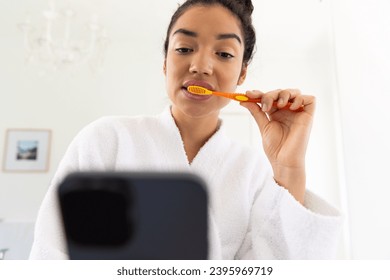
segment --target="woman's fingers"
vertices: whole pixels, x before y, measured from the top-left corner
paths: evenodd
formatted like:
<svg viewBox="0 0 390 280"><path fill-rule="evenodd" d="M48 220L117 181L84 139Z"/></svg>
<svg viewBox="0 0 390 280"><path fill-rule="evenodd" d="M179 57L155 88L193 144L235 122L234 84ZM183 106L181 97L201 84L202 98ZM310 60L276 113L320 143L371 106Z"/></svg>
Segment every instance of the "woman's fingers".
<svg viewBox="0 0 390 280"><path fill-rule="evenodd" d="M279 90L274 90L263 94L262 99L262 108L264 112L270 112L275 103L276 107L280 109L285 107L286 105L287 107L288 102L292 102L296 97L301 95L300 91L296 89L283 89L285 90L277 89Z"/></svg>
<svg viewBox="0 0 390 280"><path fill-rule="evenodd" d="M306 112L313 116L315 111L316 101L316 100L315 96L307 95L303 95L302 98L303 98L303 102L302 104L305 112Z"/></svg>
<svg viewBox="0 0 390 280"><path fill-rule="evenodd" d="M259 105L259 104L251 102L240 102L240 105L248 109L254 118L262 134L269 121L269 120L265 112L264 113ZM249 90L246 94L250 97L257 98L261 97L262 93L257 91L258 92L251 91L250 93Z"/></svg>
<svg viewBox="0 0 390 280"><path fill-rule="evenodd" d="M261 97L265 94L263 92L256 90L250 90L252 91L247 91L246 94L248 97L253 98L263 98Z"/></svg>
<svg viewBox="0 0 390 280"><path fill-rule="evenodd" d="M314 113L315 101L314 96L302 95L299 89L279 89L264 93L256 90L252 91L247 91L247 95L252 98L261 98L261 103L260 105L263 112L270 114L278 110L286 107L289 103L291 104L289 108L292 111L294 111L304 107L304 110L310 113ZM305 106L309 106L306 109Z"/></svg>
<svg viewBox="0 0 390 280"><path fill-rule="evenodd" d="M277 98L273 101L277 103L277 108L283 108L287 105L289 101L292 97L292 92L289 90L283 90L279 92L277 92L275 93L275 97L273 98ZM299 92L298 92L299 94L301 93Z"/></svg>
<svg viewBox="0 0 390 280"><path fill-rule="evenodd" d="M299 95L297 96L292 100L290 100L291 103L290 110L294 110L293 111L298 109L304 105L304 97L303 95Z"/></svg>

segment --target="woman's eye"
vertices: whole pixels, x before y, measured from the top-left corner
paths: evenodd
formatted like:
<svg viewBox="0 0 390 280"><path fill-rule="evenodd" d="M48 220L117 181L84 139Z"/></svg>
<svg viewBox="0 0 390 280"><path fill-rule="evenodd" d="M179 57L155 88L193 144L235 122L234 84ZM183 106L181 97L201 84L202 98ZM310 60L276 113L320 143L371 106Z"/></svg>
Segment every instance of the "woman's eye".
<svg viewBox="0 0 390 280"><path fill-rule="evenodd" d="M187 54L192 52L193 50L189 48L177 48L174 50L180 54Z"/></svg>
<svg viewBox="0 0 390 280"><path fill-rule="evenodd" d="M221 57L221 58L228 59L233 58L235 57L231 54L226 52L217 52L217 55Z"/></svg>

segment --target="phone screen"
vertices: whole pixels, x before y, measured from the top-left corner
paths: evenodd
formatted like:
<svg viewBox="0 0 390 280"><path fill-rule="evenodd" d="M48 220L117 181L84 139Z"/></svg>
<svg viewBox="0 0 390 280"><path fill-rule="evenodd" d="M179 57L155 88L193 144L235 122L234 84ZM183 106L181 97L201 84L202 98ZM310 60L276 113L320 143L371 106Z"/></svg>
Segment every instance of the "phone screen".
<svg viewBox="0 0 390 280"><path fill-rule="evenodd" d="M207 213L207 195L203 181L198 177L190 174L176 173L129 173L98 172L94 173L77 173L69 175L60 186L58 191L63 222L67 240L69 258L74 259L207 259L208 250L207 229L208 220Z"/></svg>

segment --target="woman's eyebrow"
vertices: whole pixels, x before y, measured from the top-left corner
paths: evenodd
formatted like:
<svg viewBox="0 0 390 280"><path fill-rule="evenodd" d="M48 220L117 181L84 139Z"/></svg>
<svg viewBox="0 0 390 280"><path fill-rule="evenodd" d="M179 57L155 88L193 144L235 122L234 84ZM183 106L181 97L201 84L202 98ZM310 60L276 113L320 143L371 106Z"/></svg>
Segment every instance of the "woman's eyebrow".
<svg viewBox="0 0 390 280"><path fill-rule="evenodd" d="M217 38L217 40L230 39L236 39L241 45L242 43L242 42L240 38L237 34L233 33L227 33L225 34L220 34L216 36Z"/></svg>
<svg viewBox="0 0 390 280"><path fill-rule="evenodd" d="M181 34L192 37L197 37L198 35L197 33L186 29L181 28L177 30L173 33L173 35L180 34Z"/></svg>
<svg viewBox="0 0 390 280"><path fill-rule="evenodd" d="M232 39L236 39L241 45L242 43L241 39L237 34L233 33L225 33L223 34L218 34L216 37L217 40ZM172 35L181 34L191 37L197 37L198 35L198 33L182 28L181 28L177 30Z"/></svg>

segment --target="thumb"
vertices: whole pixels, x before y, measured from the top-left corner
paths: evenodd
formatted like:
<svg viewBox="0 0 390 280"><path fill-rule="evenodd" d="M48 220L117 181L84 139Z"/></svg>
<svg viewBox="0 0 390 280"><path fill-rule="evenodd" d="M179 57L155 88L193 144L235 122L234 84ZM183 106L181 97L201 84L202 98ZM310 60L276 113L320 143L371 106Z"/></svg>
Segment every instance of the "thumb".
<svg viewBox="0 0 390 280"><path fill-rule="evenodd" d="M261 108L258 104L251 102L240 102L240 105L248 109L254 118L256 122L259 127L260 131L262 134L269 122L269 120L265 112L263 112Z"/></svg>

